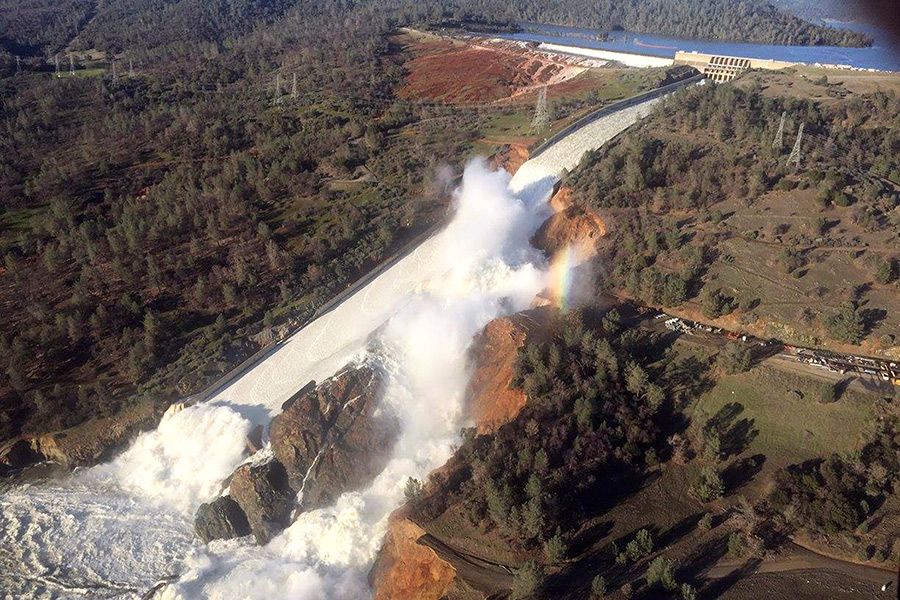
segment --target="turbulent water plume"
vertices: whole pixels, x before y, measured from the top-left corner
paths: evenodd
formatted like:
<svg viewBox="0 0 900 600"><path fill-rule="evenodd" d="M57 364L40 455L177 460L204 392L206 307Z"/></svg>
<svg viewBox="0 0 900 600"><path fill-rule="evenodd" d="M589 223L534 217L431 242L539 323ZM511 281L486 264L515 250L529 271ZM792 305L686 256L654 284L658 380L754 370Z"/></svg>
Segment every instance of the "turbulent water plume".
<svg viewBox="0 0 900 600"><path fill-rule="evenodd" d="M365 350L365 360L374 361L389 373L389 384L381 408L395 413L402 420L402 433L388 465L367 490L344 494L334 506L301 514L291 526L260 551L230 542L196 550L185 562L185 574L161 593L164 598L220 597L225 598L362 598L369 594L366 575L381 542L389 513L402 502L404 484L408 477L422 478L449 458L462 424L463 393L467 382L466 353L475 333L496 316L527 308L547 281L542 257L527 244L530 236L547 213L542 197L518 197L509 190L509 176L503 171L491 172L480 159L467 166L457 197L456 217L436 241L432 277L400 307Z"/></svg>

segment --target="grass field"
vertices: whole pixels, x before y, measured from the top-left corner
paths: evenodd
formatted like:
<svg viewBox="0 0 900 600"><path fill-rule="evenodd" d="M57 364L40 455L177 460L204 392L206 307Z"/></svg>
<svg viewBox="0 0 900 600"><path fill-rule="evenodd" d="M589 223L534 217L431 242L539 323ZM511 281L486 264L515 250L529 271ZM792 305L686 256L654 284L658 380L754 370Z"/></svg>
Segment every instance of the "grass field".
<svg viewBox="0 0 900 600"><path fill-rule="evenodd" d="M721 413L726 406L733 406L737 412L733 419L733 425L745 419L749 425L746 447L736 457L763 454L766 458L764 470L768 471L819 456L853 451L860 447L867 427L874 421L880 399L877 395L861 392L851 388L846 389L836 402L820 404L822 383L815 379L762 366L742 374L725 376L710 391L699 398L691 409L692 427L699 428L709 418Z"/></svg>

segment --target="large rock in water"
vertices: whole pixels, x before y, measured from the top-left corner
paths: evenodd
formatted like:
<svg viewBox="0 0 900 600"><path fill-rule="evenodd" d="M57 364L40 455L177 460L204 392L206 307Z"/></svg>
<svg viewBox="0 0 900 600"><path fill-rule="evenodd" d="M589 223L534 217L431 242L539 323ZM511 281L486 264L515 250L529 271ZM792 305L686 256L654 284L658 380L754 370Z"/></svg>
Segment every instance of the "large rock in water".
<svg viewBox="0 0 900 600"><path fill-rule="evenodd" d="M243 464L236 469L231 479L230 494L245 514L251 530L258 543L265 544L289 524L290 515L295 503L296 493L289 485L287 474L283 465L277 461L271 459L264 462Z"/></svg>
<svg viewBox="0 0 900 600"><path fill-rule="evenodd" d="M232 497L225 495L211 502L202 504L198 510L195 521L195 531L205 543L215 539L227 539L249 535L251 531L246 515L238 503Z"/></svg>
<svg viewBox="0 0 900 600"><path fill-rule="evenodd" d="M299 398L271 422L270 441L276 458L285 466L291 486L299 492L302 509L308 510L330 505L343 493L360 489L368 485L387 463L400 429L398 419L377 409L385 387L384 375L380 371L365 365L346 368L335 376Z"/></svg>

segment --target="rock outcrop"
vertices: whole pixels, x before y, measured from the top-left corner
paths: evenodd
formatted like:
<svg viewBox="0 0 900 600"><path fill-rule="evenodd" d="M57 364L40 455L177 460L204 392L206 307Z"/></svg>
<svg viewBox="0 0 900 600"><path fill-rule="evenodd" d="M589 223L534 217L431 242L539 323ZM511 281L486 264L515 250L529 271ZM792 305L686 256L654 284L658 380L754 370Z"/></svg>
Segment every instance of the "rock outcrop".
<svg viewBox="0 0 900 600"><path fill-rule="evenodd" d="M92 465L107 459L117 450L123 447L140 432L151 429L158 423L163 413L152 403L146 402L133 405L110 417L94 419L62 431L33 436L25 436L10 442L0 450L0 472L20 470L44 461L54 462L67 468Z"/></svg>
<svg viewBox="0 0 900 600"><path fill-rule="evenodd" d="M286 469L277 460L272 459L256 464L250 463L239 466L231 477L230 495L242 510L252 532L258 543L265 544L289 524L290 516L295 503L296 493L289 484Z"/></svg>
<svg viewBox="0 0 900 600"><path fill-rule="evenodd" d="M379 414L378 403L384 391L384 378L380 371L365 367L345 370L315 390L298 399L272 422L270 440L276 458L285 466L291 485L302 494L302 507L307 510L329 505L345 492L363 488L385 467L399 432L399 422L391 416Z"/></svg>
<svg viewBox="0 0 900 600"><path fill-rule="evenodd" d="M199 536L205 540L234 537L252 532L259 544L265 544L287 526L294 510L309 510L332 504L341 494L366 487L387 463L400 429L398 419L383 413L378 406L384 390L384 374L368 365L353 365L317 386L311 384L294 396L271 424L269 438L273 455L240 465L229 478L230 494L202 506L196 515L195 528ZM262 441L252 434L248 440L249 447L260 447ZM240 527L246 521L246 531Z"/></svg>
<svg viewBox="0 0 900 600"><path fill-rule="evenodd" d="M374 600L439 600L451 585L456 575L455 568L439 557L432 549L416 542L426 533L423 529L408 519L400 517L396 518L392 517L380 551L369 575L369 581L374 593Z"/></svg>
<svg viewBox="0 0 900 600"><path fill-rule="evenodd" d="M606 235L606 226L598 214L586 210L572 203L570 188L562 187L551 199L550 203L556 212L543 223L532 237L531 244L536 248L543 250L549 258L567 247L571 247L575 251L578 263L593 259L597 254L597 244L600 238Z"/></svg>
<svg viewBox="0 0 900 600"><path fill-rule="evenodd" d="M244 536L251 533L251 529L244 511L234 499L227 495L218 498L212 502L202 504L198 510L195 521L195 531L205 543L215 539L227 539Z"/></svg>
<svg viewBox="0 0 900 600"><path fill-rule="evenodd" d="M527 400L523 391L509 388L513 375L516 357L519 349L528 342L538 343L550 339L557 311L551 307L540 307L491 321L475 338L470 354L475 367L467 389L467 415L474 423L479 434L490 433L516 417Z"/></svg>

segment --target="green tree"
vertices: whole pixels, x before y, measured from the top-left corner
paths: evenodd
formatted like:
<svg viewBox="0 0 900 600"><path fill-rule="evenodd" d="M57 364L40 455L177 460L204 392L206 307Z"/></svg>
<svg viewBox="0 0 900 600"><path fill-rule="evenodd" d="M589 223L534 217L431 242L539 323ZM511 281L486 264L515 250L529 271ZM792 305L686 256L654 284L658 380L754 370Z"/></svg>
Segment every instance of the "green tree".
<svg viewBox="0 0 900 600"><path fill-rule="evenodd" d="M702 470L700 475L689 491L702 502L710 502L724 496L724 484L717 470L706 465Z"/></svg>
<svg viewBox="0 0 900 600"><path fill-rule="evenodd" d="M419 480L412 477L409 477L406 482L404 489L404 495L407 502L413 502L424 496L424 484Z"/></svg>
<svg viewBox="0 0 900 600"><path fill-rule="evenodd" d="M605 578L600 575L596 575L591 582L591 600L596 600L605 596L607 592L607 584Z"/></svg>
<svg viewBox="0 0 900 600"><path fill-rule="evenodd" d="M735 342L728 342L716 359L720 367L728 374L735 374L749 371L752 365L752 356L748 347L742 344Z"/></svg>
<svg viewBox="0 0 900 600"><path fill-rule="evenodd" d="M829 334L835 340L851 344L859 344L863 337L865 330L865 323L860 310L853 302L845 302L840 305L839 311L830 316L826 321L826 327Z"/></svg>
<svg viewBox="0 0 900 600"><path fill-rule="evenodd" d="M551 538L545 542L543 546L545 561L548 563L557 563L563 560L568 549L567 545L563 539L560 528L558 526L555 533Z"/></svg>
<svg viewBox="0 0 900 600"><path fill-rule="evenodd" d="M660 556L651 561L645 576L649 587L660 587L670 592L675 590L677 586L674 573L674 561Z"/></svg>
<svg viewBox="0 0 900 600"><path fill-rule="evenodd" d="M517 570L514 576L512 588L511 597L515 599L523 599L532 597L538 592L543 585L545 577L542 567L534 560L530 560Z"/></svg>

